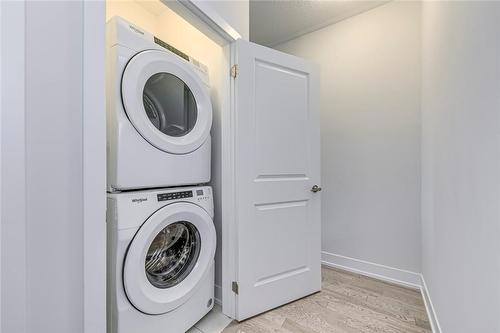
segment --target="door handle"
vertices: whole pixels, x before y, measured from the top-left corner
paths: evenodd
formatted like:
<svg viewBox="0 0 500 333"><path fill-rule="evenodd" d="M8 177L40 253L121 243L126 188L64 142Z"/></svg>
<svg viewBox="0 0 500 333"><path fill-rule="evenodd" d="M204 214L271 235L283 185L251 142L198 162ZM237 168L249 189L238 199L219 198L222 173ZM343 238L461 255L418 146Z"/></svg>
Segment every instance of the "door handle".
<svg viewBox="0 0 500 333"><path fill-rule="evenodd" d="M311 189L311 191L315 193L320 191L323 189L317 185L314 185Z"/></svg>

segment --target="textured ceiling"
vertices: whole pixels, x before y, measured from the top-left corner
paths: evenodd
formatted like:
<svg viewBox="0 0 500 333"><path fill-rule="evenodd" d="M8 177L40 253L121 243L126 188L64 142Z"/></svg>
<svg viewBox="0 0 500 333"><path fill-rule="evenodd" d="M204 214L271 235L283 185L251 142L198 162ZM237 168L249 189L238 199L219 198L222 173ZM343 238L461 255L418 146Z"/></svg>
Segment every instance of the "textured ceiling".
<svg viewBox="0 0 500 333"><path fill-rule="evenodd" d="M259 44L270 46L278 44L324 27L373 8L381 5L389 1L369 1L345 0L341 1L313 0L250 0L250 40Z"/></svg>

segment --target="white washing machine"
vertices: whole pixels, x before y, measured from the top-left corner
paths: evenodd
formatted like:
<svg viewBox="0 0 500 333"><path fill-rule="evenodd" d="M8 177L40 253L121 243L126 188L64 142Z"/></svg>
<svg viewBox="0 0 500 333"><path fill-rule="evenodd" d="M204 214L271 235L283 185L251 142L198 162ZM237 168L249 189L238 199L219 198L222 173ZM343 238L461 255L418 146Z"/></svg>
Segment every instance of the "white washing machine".
<svg viewBox="0 0 500 333"><path fill-rule="evenodd" d="M209 91L209 81L207 67L149 33L119 17L114 17L107 24L107 121L108 191L189 185L206 183L210 181L210 171L212 108Z"/></svg>
<svg viewBox="0 0 500 333"><path fill-rule="evenodd" d="M214 300L214 258L216 246L216 234L213 222L213 199L211 187L189 187L127 192L108 194L107 201L107 278L107 312L108 333L184 333L213 308Z"/></svg>

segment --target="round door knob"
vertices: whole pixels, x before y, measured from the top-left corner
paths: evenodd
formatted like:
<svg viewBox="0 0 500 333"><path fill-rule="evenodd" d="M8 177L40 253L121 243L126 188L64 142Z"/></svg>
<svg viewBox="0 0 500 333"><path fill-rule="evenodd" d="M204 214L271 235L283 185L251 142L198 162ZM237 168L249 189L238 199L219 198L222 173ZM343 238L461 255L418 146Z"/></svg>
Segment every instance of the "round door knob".
<svg viewBox="0 0 500 333"><path fill-rule="evenodd" d="M311 189L311 191L315 193L320 191L323 189L317 185L314 185Z"/></svg>

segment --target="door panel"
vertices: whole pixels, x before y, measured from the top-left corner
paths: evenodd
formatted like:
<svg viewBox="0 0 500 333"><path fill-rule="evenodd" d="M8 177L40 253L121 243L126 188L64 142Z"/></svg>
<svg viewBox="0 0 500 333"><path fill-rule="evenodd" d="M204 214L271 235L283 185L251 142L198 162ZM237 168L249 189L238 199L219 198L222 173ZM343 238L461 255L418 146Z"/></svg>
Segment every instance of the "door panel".
<svg viewBox="0 0 500 333"><path fill-rule="evenodd" d="M259 263L253 273L254 274L255 286L261 286L265 284L275 282L291 274L300 272L307 267L307 252L303 250L301 246L288 240L294 240L301 239L303 235L307 233L306 225L302 222L307 219L307 201L294 201L287 202L260 204L255 205L256 211L254 225L252 229L255 233L253 237L260 245L254 249L256 258L266 258L266 260Z"/></svg>
<svg viewBox="0 0 500 333"><path fill-rule="evenodd" d="M319 81L317 68L306 61L268 48L244 41L237 41L234 46L238 68L238 75L234 83L236 139L235 144L236 218L236 277L239 286L236 298L236 319L242 320L320 290L321 285L320 264L320 193L310 192L312 186L319 183Z"/></svg>
<svg viewBox="0 0 500 333"><path fill-rule="evenodd" d="M256 60L255 65L255 87L256 146L257 152L256 156L258 177L267 176L299 175L304 176L307 169L307 158L302 157L308 155L308 135L303 129L308 117L307 111L308 81L308 74L270 63ZM282 152L284 147L292 147L296 153L289 153L285 154ZM275 112L281 109L285 112ZM267 84L258 84L263 82Z"/></svg>

